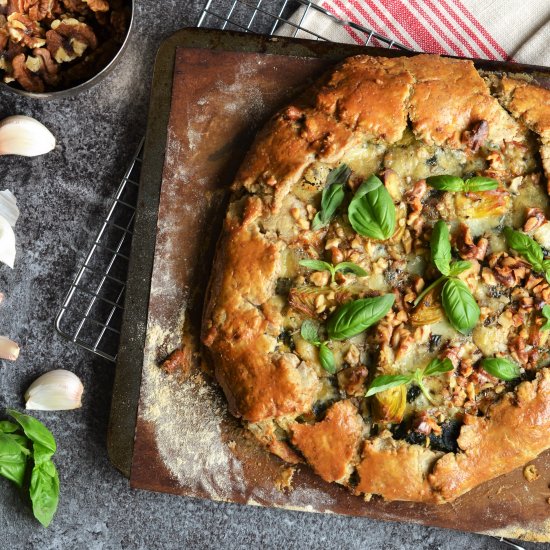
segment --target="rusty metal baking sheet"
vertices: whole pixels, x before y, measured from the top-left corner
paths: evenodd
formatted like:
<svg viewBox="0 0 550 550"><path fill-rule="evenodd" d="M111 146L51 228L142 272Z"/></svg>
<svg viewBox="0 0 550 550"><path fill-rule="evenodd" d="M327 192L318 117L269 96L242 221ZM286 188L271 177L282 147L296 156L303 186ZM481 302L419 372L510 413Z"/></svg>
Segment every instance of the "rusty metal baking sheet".
<svg viewBox="0 0 550 550"><path fill-rule="evenodd" d="M220 500L316 512L329 512L401 521L536 540L550 540L549 499L550 453L543 454L536 462L541 478L528 484L520 470L486 483L451 504L437 506L398 502L388 503L374 497L369 503L337 485L325 483L306 467L297 468L291 492L281 492L275 487L285 464L263 450L226 411L225 397L209 377L198 352L190 356L192 366L189 373L168 376L158 367L162 359L185 341L186 349L198 349L198 327L215 244L221 227L231 181L256 132L272 113L335 61L333 55L292 55L292 47L284 55L254 51L262 48L251 42L251 47L234 49L181 47L174 50L173 86L156 92L171 96L156 236L142 235L156 240L143 352L143 365L131 475L133 487ZM159 137L150 132L149 144ZM141 285L149 273L143 273Z"/></svg>

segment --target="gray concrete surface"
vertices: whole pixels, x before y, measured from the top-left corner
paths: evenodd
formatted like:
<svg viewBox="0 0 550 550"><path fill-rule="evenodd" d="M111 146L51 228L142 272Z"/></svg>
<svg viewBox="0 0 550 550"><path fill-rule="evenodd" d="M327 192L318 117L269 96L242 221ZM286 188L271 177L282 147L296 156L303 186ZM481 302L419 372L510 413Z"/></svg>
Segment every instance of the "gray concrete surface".
<svg viewBox="0 0 550 550"><path fill-rule="evenodd" d="M454 550L461 548L495 550L505 546L486 537L412 525L386 523L343 517L313 515L224 504L131 490L127 481L112 468L106 454L106 433L114 366L62 340L54 331L53 320L69 284L92 241L126 165L145 130L150 76L154 54L161 40L179 28L195 25L203 2L199 0L137 0L136 28L128 49L116 71L101 84L75 98L45 102L28 100L0 91L0 118L17 113L34 116L45 123L58 138L58 148L48 156L34 159L0 157L0 187L13 189L23 214L17 226L18 256L14 271L0 267L0 289L8 296L0 308L0 333L16 338L23 346L19 362L0 364L0 412L6 407L22 407L22 395L32 378L52 368L70 368L83 379L86 389L84 407L77 412L39 414L57 437L59 450L56 459L61 479L61 503L53 524L46 531L34 519L22 496L7 482L0 479L0 549L77 549L278 548L290 549L319 548Z"/></svg>

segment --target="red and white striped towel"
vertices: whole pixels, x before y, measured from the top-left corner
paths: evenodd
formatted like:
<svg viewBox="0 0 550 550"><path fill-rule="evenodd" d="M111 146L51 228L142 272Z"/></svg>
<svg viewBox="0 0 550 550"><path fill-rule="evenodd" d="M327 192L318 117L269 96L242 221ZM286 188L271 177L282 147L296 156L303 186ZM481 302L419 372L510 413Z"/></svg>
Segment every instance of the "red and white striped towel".
<svg viewBox="0 0 550 550"><path fill-rule="evenodd" d="M514 60L518 62L550 66L550 0L312 0L339 18L359 24L415 50L433 53L441 53L459 56L500 60ZM364 43L364 36L350 28L337 25L325 15L313 9L302 7L293 16L290 21L331 41ZM284 35L293 35L294 28L287 24L280 32ZM296 36L312 38L301 31ZM378 45L374 39L370 44Z"/></svg>

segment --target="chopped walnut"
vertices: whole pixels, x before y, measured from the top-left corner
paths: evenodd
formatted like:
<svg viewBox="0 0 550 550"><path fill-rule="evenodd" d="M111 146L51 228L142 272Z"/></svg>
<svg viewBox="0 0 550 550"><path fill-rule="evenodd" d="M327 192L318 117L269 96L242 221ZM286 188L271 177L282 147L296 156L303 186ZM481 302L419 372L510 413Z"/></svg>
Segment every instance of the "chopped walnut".
<svg viewBox="0 0 550 550"><path fill-rule="evenodd" d="M54 21L51 25L51 30L46 33L47 43L47 47L51 54L58 63L69 62L74 60L83 55L87 48L94 49L97 47L97 39L91 27L72 18Z"/></svg>
<svg viewBox="0 0 550 550"><path fill-rule="evenodd" d="M337 375L339 386L345 391L347 395L355 397L363 397L365 393L365 384L368 377L368 371L367 367L363 365L354 366L340 370Z"/></svg>
<svg viewBox="0 0 550 550"><path fill-rule="evenodd" d="M309 277L310 281L317 287L323 287L328 285L330 277L330 274L326 271L319 271L312 273Z"/></svg>
<svg viewBox="0 0 550 550"><path fill-rule="evenodd" d="M472 125L471 129L464 131L462 135L462 141L473 153L477 152L480 147L485 143L489 134L489 126L487 120L482 120L477 122Z"/></svg>
<svg viewBox="0 0 550 550"><path fill-rule="evenodd" d="M344 361L350 365L351 366L356 366L359 362L360 358L360 354L358 348L353 344L351 344L345 356L344 357Z"/></svg>
<svg viewBox="0 0 550 550"><path fill-rule="evenodd" d="M46 44L46 38L44 32L44 30L38 22L34 21L24 14L17 13L13 13L7 17L7 29L11 40L16 43L19 43L32 49L35 48L40 48Z"/></svg>
<svg viewBox="0 0 550 550"><path fill-rule="evenodd" d="M92 11L97 12L105 12L109 10L109 3L105 0L83 0L90 8Z"/></svg>
<svg viewBox="0 0 550 550"><path fill-rule="evenodd" d="M487 238L483 237L479 238L476 245L473 240L469 226L463 223L461 223L458 229L458 232L455 238L456 245L461 258L467 260L483 260L487 252L489 242Z"/></svg>
<svg viewBox="0 0 550 550"><path fill-rule="evenodd" d="M25 54L21 53L13 59L12 64L13 75L16 81L20 83L23 88L36 93L40 93L44 92L45 88L43 80L31 70L28 68L26 61Z"/></svg>
<svg viewBox="0 0 550 550"><path fill-rule="evenodd" d="M534 231L536 229L540 227L546 222L546 218L544 213L541 209L537 208L529 208L526 213L527 219L522 229L526 232Z"/></svg>

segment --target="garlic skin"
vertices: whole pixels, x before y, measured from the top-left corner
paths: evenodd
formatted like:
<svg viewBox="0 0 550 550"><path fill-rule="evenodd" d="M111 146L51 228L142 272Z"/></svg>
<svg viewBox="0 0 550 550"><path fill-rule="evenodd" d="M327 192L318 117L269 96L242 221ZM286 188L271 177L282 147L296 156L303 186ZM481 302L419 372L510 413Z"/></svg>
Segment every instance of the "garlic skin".
<svg viewBox="0 0 550 550"><path fill-rule="evenodd" d="M17 206L17 201L15 197L12 192L6 189L7 190L0 191L0 216L4 217L12 227L14 227L19 217L20 213L19 209Z"/></svg>
<svg viewBox="0 0 550 550"><path fill-rule="evenodd" d="M15 361L18 359L20 351L19 345L15 342L4 336L0 336L0 359L5 359L11 361Z"/></svg>
<svg viewBox="0 0 550 550"><path fill-rule="evenodd" d="M0 215L0 262L4 263L13 269L16 255L15 235L12 227L4 217Z"/></svg>
<svg viewBox="0 0 550 550"><path fill-rule="evenodd" d="M73 373L63 369L58 369L45 373L34 381L25 393L26 409L31 410L55 411L66 410L73 410L82 406L81 400L84 389L81 380Z"/></svg>
<svg viewBox="0 0 550 550"><path fill-rule="evenodd" d="M6 118L0 122L0 155L15 155L31 157L42 155L47 153L54 149L56 144L55 138L49 130L42 124L38 121L30 117L22 115L16 115Z"/></svg>

